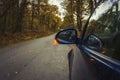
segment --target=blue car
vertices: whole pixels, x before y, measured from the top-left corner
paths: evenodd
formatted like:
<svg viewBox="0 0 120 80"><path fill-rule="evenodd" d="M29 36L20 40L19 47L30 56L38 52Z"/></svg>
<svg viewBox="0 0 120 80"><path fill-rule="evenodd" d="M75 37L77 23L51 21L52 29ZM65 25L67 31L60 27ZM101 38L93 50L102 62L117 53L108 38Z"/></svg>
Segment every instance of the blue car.
<svg viewBox="0 0 120 80"><path fill-rule="evenodd" d="M97 9L100 4L96 6L92 13L90 15L88 19L87 21L86 19L86 23L81 33L82 33L80 37L78 37L77 30L72 28L68 29L61 30L61 31L57 33L55 37L56 41L60 44L68 45L72 45L72 49L71 50L68 54L69 70L69 80L120 80L120 8L120 1L118 0L110 0L113 4L112 5L102 16L100 16L98 20L92 21L91 19L94 14L95 10L97 10ZM116 1L114 2L111 1Z"/></svg>

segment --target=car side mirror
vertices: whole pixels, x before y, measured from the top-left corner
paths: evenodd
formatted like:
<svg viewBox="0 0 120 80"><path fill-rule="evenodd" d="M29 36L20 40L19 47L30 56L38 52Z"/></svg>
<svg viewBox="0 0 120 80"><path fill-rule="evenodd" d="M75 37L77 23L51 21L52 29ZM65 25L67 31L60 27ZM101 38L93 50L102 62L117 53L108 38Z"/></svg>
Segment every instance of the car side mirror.
<svg viewBox="0 0 120 80"><path fill-rule="evenodd" d="M77 38L77 31L74 29L66 29L64 30L63 30L57 33L57 35L55 37L56 41L61 44L76 44Z"/></svg>
<svg viewBox="0 0 120 80"><path fill-rule="evenodd" d="M95 50L99 51L103 49L103 42L100 38L93 34L90 34L85 41L85 45L90 48Z"/></svg>

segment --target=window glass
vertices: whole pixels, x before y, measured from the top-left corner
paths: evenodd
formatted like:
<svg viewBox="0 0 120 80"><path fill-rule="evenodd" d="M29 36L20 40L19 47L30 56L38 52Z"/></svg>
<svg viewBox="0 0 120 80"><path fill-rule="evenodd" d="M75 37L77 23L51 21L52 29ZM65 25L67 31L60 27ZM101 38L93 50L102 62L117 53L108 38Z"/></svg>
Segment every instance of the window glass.
<svg viewBox="0 0 120 80"><path fill-rule="evenodd" d="M120 60L120 2L117 4L116 4L110 9L105 13L96 21L95 20L91 21L90 25L89 26L87 31L89 31L86 33L90 34L91 33L96 35L100 37L98 38L101 38L104 43L104 47L105 49L104 54L111 57L116 59L119 60Z"/></svg>

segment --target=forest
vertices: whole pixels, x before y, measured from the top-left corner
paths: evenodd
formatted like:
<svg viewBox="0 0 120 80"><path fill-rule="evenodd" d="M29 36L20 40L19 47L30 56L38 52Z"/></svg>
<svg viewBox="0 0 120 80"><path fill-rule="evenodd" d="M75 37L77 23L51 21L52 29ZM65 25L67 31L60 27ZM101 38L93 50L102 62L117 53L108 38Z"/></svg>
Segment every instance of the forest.
<svg viewBox="0 0 120 80"><path fill-rule="evenodd" d="M37 38L51 34L52 34L61 29L68 28L76 28L79 32L80 33L82 31L83 27L82 27L86 21L84 18L84 17L89 15L93 10L94 9L97 2L102 2L105 0L63 0L61 4L62 6L66 11L64 14L64 17L62 21L61 17L61 13L60 13L57 5L53 5L49 4L49 0L0 0L0 45L5 45L11 43L15 43L21 41Z"/></svg>

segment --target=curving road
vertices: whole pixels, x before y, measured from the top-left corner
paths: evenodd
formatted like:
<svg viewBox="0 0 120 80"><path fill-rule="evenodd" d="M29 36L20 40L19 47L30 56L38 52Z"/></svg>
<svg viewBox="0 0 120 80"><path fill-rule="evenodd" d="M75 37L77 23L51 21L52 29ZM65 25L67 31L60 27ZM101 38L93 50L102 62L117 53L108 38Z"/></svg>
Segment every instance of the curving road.
<svg viewBox="0 0 120 80"><path fill-rule="evenodd" d="M9 46L5 48L0 49L0 80L67 80L69 79L68 68L68 64L67 55L70 50L70 48L62 45L55 46L53 43L54 35L53 35L46 37L29 41L24 42L10 46Z"/></svg>

